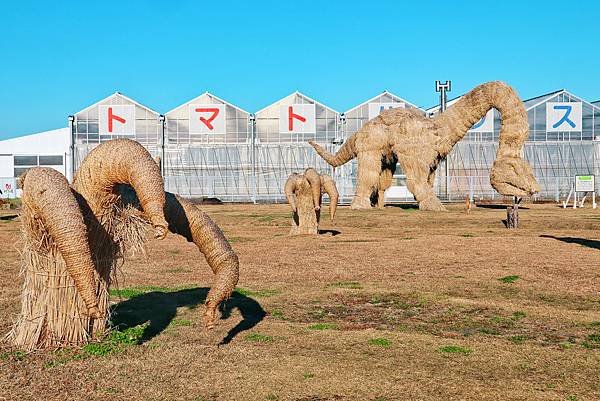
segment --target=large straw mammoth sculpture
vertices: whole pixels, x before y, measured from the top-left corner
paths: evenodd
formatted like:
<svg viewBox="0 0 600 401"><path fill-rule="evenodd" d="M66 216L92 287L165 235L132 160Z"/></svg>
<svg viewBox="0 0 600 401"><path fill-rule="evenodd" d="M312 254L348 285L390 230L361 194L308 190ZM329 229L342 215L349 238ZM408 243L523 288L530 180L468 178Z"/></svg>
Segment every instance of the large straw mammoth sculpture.
<svg viewBox="0 0 600 401"><path fill-rule="evenodd" d="M80 166L71 188L62 174L50 168L33 168L22 177L24 242L22 273L25 279L22 297L22 310L8 337L14 345L28 349L81 344L106 330L109 308L108 292L117 268L127 250L142 249L148 225L153 226L155 238L164 238L169 230L196 244L215 274L215 280L206 300L204 323L207 328L213 328L219 303L229 297L238 281L239 262L237 256L216 224L194 205L169 193L165 194L160 170L144 147L135 141L120 139L103 143L90 152Z"/></svg>
<svg viewBox="0 0 600 401"><path fill-rule="evenodd" d="M293 213L292 227L290 231L290 235L294 235L309 234L314 235L318 234L318 227L320 220L322 197L322 193L327 193L330 199L330 204L329 208L331 221L334 220L338 202L339 196L335 182L329 175L320 175L317 171L312 168L307 168L303 174L294 173L289 176L285 184L284 191Z"/></svg>
<svg viewBox="0 0 600 401"><path fill-rule="evenodd" d="M457 142L464 137L468 130L493 107L500 112L502 120L497 155L490 174L490 181L493 188L502 195L523 197L532 195L540 190L530 166L519 156L529 132L527 113L517 93L509 86L501 82L488 82L473 89L445 111L433 118L428 118L416 110L399 108L387 110L368 122L347 140L336 154L332 154L316 143L309 141L320 156L334 167L342 165L356 157L358 161L357 189L351 207L355 209L371 208L371 198L377 191L381 196L391 183L390 173L395 170L395 156L407 178L407 186L419 204L421 210L445 210L433 190L434 175L439 162L447 156Z"/></svg>

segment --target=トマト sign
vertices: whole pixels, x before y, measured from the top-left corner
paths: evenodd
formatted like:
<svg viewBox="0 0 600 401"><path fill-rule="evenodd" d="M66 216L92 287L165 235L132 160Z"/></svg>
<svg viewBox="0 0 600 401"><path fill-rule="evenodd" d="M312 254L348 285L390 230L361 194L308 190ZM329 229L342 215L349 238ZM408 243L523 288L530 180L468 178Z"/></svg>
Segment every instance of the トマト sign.
<svg viewBox="0 0 600 401"><path fill-rule="evenodd" d="M291 105L281 105L280 110L279 127L280 133L292 133L296 134L307 133L316 133L316 111L315 104L293 104Z"/></svg>
<svg viewBox="0 0 600 401"><path fill-rule="evenodd" d="M128 134L132 135L135 134L135 105L101 105L98 107L99 115L99 134Z"/></svg>
<svg viewBox="0 0 600 401"><path fill-rule="evenodd" d="M575 192L595 192L595 175L576 175L575 178Z"/></svg>
<svg viewBox="0 0 600 401"><path fill-rule="evenodd" d="M189 131L193 134L226 134L226 108L224 104L189 104Z"/></svg>

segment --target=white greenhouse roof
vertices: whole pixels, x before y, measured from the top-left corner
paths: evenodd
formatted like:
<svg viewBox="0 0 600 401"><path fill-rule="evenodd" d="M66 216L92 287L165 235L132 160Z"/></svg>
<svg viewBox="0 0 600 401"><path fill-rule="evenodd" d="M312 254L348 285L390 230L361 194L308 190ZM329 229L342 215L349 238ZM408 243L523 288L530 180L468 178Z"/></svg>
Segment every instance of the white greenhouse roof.
<svg viewBox="0 0 600 401"><path fill-rule="evenodd" d="M66 126L65 128L56 129L9 139L0 141L0 154L15 154L19 155L34 154L38 154L47 155L68 153L70 148L70 139L69 130Z"/></svg>
<svg viewBox="0 0 600 401"><path fill-rule="evenodd" d="M297 96L303 99L306 103L310 104L314 104L324 108L334 113L339 114L339 112L332 108L321 103L298 91L296 91L272 103L261 109L254 114L258 115L266 111L272 107L279 104L284 102L293 97Z"/></svg>
<svg viewBox="0 0 600 401"><path fill-rule="evenodd" d="M168 116L181 108L186 106L190 104L194 104L196 102L202 101L208 98L212 101L232 107L246 114L251 114L242 108L222 99L215 95L207 91L200 95L184 103L179 105L165 113L165 116Z"/></svg>
<svg viewBox="0 0 600 401"><path fill-rule="evenodd" d="M383 91L383 92L359 104L344 112L345 115L369 103L376 102L381 98L387 96L391 98L396 102L400 103L404 103L418 109L425 111L420 107L411 102L408 101L386 90Z"/></svg>
<svg viewBox="0 0 600 401"><path fill-rule="evenodd" d="M105 104L109 102L114 98L118 98L126 103L133 104L157 116L161 115L154 110L126 96L119 92L115 92L114 94L110 95L103 99L75 113L76 115L83 113L96 107L100 105Z"/></svg>

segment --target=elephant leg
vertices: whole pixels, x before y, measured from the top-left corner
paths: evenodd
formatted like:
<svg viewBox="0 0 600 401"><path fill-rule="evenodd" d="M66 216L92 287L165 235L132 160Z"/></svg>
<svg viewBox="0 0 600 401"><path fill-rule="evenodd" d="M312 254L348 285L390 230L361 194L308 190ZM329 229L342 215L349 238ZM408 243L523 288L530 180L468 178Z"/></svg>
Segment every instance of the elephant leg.
<svg viewBox="0 0 600 401"><path fill-rule="evenodd" d="M379 188L379 179L381 172L381 153L377 151L369 151L367 152L362 152L358 154L358 170L356 194L351 205L351 209L371 209L371 195Z"/></svg>
<svg viewBox="0 0 600 401"><path fill-rule="evenodd" d="M435 173L430 171L429 167L425 164L421 163L408 163L405 170L407 177L407 185L409 190L415 197L419 205L419 210L438 211L445 211L446 209L441 203L435 194L433 188L433 181L435 177Z"/></svg>
<svg viewBox="0 0 600 401"><path fill-rule="evenodd" d="M377 208L384 208L385 202L385 191L391 186L393 178L393 171L387 168L381 172L379 179L378 197L377 202Z"/></svg>

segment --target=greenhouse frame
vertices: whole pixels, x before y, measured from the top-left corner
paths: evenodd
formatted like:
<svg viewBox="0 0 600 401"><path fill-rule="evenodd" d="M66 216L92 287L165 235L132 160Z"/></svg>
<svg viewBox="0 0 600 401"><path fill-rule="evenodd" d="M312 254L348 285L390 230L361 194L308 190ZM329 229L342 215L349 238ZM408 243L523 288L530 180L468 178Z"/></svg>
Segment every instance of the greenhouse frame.
<svg viewBox="0 0 600 401"><path fill-rule="evenodd" d="M69 132L72 138L72 164L76 169L89 151L100 143L113 138L131 138L143 144L160 163L167 190L189 198L211 197L226 202L284 202L283 186L289 174L313 167L323 173L332 174L337 182L342 202L349 202L354 194L356 178L356 160L334 170L319 157L306 141L314 140L334 152L367 121L386 108L397 107L415 108L430 116L438 112L435 107L426 111L390 92L384 92L342 113L296 91L253 114L208 92L177 107L163 115L117 92L69 117ZM590 103L563 89L524 101L530 124L530 135L525 145L523 157L530 163L541 186L541 192L535 196L536 200L559 200L565 198L574 185L574 176L580 174L600 175L600 102ZM461 201L467 196L475 200L496 199L501 197L489 184L489 174L497 149L501 120L498 112L492 109L455 147L438 169L435 182L435 191L443 201ZM386 201L415 201L406 187L406 178L398 167L392 187L386 193ZM550 119L562 117L557 112L568 108L572 113L555 122ZM459 98L449 101L449 106Z"/></svg>

